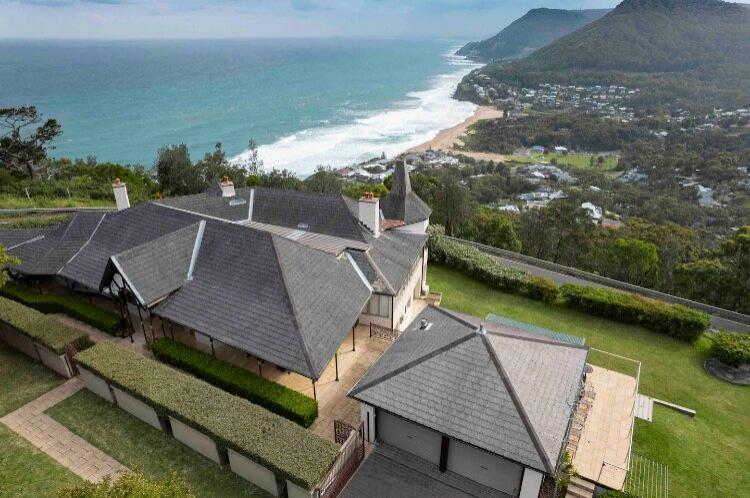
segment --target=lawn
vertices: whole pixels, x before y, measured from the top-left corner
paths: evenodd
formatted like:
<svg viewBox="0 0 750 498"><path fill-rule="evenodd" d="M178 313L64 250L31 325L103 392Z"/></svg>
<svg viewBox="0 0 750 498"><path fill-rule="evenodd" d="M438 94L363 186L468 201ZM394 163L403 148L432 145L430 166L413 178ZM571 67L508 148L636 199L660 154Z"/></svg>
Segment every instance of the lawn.
<svg viewBox="0 0 750 498"><path fill-rule="evenodd" d="M22 498L51 497L55 496L59 487L78 484L82 482L77 476L36 448L0 422L0 496L5 496ZM60 384L63 379L41 365L34 362L0 344L0 416L7 414Z"/></svg>
<svg viewBox="0 0 750 498"><path fill-rule="evenodd" d="M671 496L743 496L750 487L750 406L750 388L731 385L707 375L702 366L706 344L705 338L693 346L637 327L586 315L575 311L496 291L453 270L431 264L428 270L428 280L431 290L443 293L442 306L483 318L490 312L585 338L589 346L642 361L640 392L697 410L697 416L692 418L662 407L655 407L653 423L637 420L634 441L634 451L669 466Z"/></svg>
<svg viewBox="0 0 750 498"><path fill-rule="evenodd" d="M531 156L515 154L511 156L510 160L517 163L528 164L540 162L550 163L554 157L559 166L568 166L573 168L590 169L588 168L597 169L603 171L610 171L616 168L619 159L617 155L613 154L609 154L603 155L604 161L601 165L597 164L592 168L590 161L593 154L583 153L570 153L566 154L558 153L547 153L543 154L537 153L532 153ZM593 156L598 157L598 155Z"/></svg>
<svg viewBox="0 0 750 498"><path fill-rule="evenodd" d="M155 476L166 476L176 473L184 477L191 490L199 497L220 497L224 498L268 496L265 492L231 472L228 468L222 468L160 431L141 421L86 390L83 390L46 411L51 417L131 469L136 469Z"/></svg>
<svg viewBox="0 0 750 498"><path fill-rule="evenodd" d="M31 201L26 196L17 196L9 194L0 194L0 206L7 209L32 208L51 208L74 207L114 207L113 202L105 200L97 200L84 197L64 197L60 198L56 197L40 197L32 196Z"/></svg>

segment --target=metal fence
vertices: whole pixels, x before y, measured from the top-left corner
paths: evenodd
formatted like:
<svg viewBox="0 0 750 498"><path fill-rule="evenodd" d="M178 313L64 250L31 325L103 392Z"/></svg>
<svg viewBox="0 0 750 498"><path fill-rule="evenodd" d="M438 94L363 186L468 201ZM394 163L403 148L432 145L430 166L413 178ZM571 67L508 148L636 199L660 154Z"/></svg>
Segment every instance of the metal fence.
<svg viewBox="0 0 750 498"><path fill-rule="evenodd" d="M626 480L624 490L632 494L641 498L668 498L669 494L669 468L665 465L633 452L631 459L630 471Z"/></svg>

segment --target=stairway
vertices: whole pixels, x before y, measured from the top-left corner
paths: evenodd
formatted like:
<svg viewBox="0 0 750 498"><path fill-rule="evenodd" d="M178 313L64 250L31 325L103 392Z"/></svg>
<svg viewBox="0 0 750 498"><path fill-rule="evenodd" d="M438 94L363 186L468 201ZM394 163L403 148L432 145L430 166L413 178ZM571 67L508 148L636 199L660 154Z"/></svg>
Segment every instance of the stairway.
<svg viewBox="0 0 750 498"><path fill-rule="evenodd" d="M573 476L570 481L565 498L592 498L594 491L594 484L579 477Z"/></svg>

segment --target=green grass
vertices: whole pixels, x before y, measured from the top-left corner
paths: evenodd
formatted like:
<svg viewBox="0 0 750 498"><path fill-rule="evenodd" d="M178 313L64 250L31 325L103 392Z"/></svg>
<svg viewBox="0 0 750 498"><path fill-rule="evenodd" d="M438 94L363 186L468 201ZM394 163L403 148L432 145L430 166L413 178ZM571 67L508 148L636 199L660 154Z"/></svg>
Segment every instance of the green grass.
<svg viewBox="0 0 750 498"><path fill-rule="evenodd" d="M19 215L15 214L11 215L0 215L0 227L5 228L43 228L57 225L65 221L70 218L70 214L55 214L39 213L41 214Z"/></svg>
<svg viewBox="0 0 750 498"><path fill-rule="evenodd" d="M132 469L137 469L149 475L166 477L175 472L183 477L192 491L199 497L219 497L223 498L268 496L265 492L231 472L228 468L222 468L167 435L112 405L85 389L46 411L50 416L115 459Z"/></svg>
<svg viewBox="0 0 750 498"><path fill-rule="evenodd" d="M84 197L65 197L61 198L32 196L31 201L25 196L18 196L7 194L0 194L0 206L7 209L32 208L51 208L74 207L114 207L112 201L91 199Z"/></svg>
<svg viewBox="0 0 750 498"><path fill-rule="evenodd" d="M428 271L428 280L431 290L443 293L442 306L483 318L490 312L584 338L589 346L642 361L639 392L698 410L694 418L657 406L652 423L637 420L634 440L634 451L670 467L670 496L743 496L750 487L750 472L746 471L750 463L750 388L731 385L706 374L702 366L708 341L704 337L693 345L634 326L619 323L521 297L496 291L453 270L431 264Z"/></svg>
<svg viewBox="0 0 750 498"><path fill-rule="evenodd" d="M0 496L16 497L21 498L54 497L60 487L81 484L81 479L48 456L34 447L0 422ZM0 417L11 412L60 384L62 379L40 364L34 363L21 354L10 350L0 342Z"/></svg>
<svg viewBox="0 0 750 498"><path fill-rule="evenodd" d="M558 165L582 169L596 169L602 171L610 171L616 168L619 160L618 156L614 154L603 155L605 161L600 166L597 162L592 168L590 161L592 154L586 153L570 153L566 154L558 153L548 153L542 154L533 152L530 156L515 154L511 156L510 160L517 163L528 164L542 162L550 163L553 158L556 158ZM594 154L594 158L599 156Z"/></svg>

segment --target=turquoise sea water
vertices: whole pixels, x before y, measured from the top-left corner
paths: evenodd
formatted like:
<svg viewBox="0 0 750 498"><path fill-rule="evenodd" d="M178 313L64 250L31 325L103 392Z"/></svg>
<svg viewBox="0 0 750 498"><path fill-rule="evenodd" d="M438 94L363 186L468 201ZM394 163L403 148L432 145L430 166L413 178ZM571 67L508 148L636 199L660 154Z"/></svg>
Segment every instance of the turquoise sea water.
<svg viewBox="0 0 750 498"><path fill-rule="evenodd" d="M459 42L447 40L306 40L84 41L0 41L0 107L35 104L45 116L60 120L64 132L52 154L59 157L95 156L101 161L152 165L158 147L175 143L187 143L195 160L220 141L231 156L241 155L251 137L261 144L260 154L267 166L285 167L307 174L318 164L337 166L385 152L390 155L430 138L439 130L464 120L473 110L472 104L455 102L450 96L461 76L476 66L450 54Z"/></svg>

